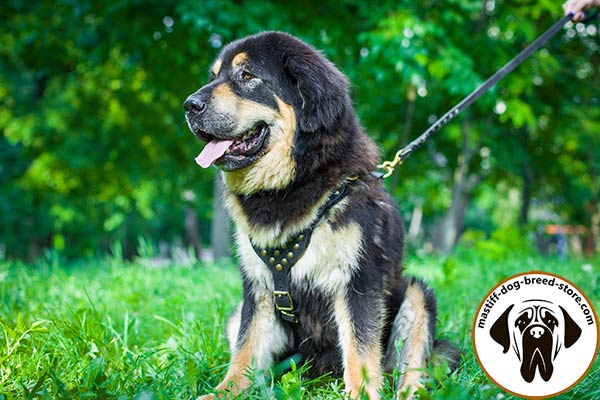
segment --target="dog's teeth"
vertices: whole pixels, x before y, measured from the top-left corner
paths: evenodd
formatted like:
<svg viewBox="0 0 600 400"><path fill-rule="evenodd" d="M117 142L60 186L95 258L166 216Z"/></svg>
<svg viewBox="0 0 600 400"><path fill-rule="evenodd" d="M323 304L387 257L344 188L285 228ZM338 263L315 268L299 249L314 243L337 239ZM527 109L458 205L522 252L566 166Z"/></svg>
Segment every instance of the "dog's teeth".
<svg viewBox="0 0 600 400"><path fill-rule="evenodd" d="M231 150L228 148L225 152L225 154L230 154Z"/></svg>

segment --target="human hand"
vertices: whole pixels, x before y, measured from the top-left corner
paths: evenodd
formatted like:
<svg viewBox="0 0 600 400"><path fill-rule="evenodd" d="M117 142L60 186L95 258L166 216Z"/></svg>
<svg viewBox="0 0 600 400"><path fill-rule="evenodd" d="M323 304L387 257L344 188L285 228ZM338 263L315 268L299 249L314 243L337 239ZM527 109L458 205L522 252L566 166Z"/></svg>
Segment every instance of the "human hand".
<svg viewBox="0 0 600 400"><path fill-rule="evenodd" d="M582 20L586 17L584 11L594 6L600 6L600 0L568 0L563 4L563 8L566 15L573 12L573 16L572 20L577 22Z"/></svg>

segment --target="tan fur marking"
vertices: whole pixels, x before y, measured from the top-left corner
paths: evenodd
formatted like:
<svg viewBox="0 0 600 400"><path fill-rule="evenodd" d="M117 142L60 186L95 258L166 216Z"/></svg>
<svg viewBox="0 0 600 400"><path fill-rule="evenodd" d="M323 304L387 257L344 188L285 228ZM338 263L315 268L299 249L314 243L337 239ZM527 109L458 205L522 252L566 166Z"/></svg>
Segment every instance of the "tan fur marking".
<svg viewBox="0 0 600 400"><path fill-rule="evenodd" d="M423 292L420 288L412 285L407 288L405 296L404 304L409 304L414 317L408 335L403 346L407 348L407 352L403 362L406 366L399 391L398 398L402 398L400 393L407 392L411 395L417 390L423 386L422 381L424 377L424 371L428 354L429 340L429 317L426 311L426 303Z"/></svg>
<svg viewBox="0 0 600 400"><path fill-rule="evenodd" d="M220 110L230 112L235 112L238 106L239 98L232 90L229 84L223 83L214 88L212 92L212 98L215 102L215 106Z"/></svg>
<svg viewBox="0 0 600 400"><path fill-rule="evenodd" d="M246 372L251 365L252 359L252 342L247 340L237 352L233 355L226 375L222 382L216 387L216 391L222 391L230 389L230 393L237 394L242 390L250 386L250 380L245 375Z"/></svg>
<svg viewBox="0 0 600 400"><path fill-rule="evenodd" d="M363 371L363 361L358 353L355 340L351 338L348 343L344 344L347 349L344 358L344 381L347 394L353 399L358 398L359 394L365 387L363 380L366 371Z"/></svg>
<svg viewBox="0 0 600 400"><path fill-rule="evenodd" d="M281 129L281 125L285 126L286 124L282 122L282 118L280 112L268 106L237 96L232 90L229 84L223 83L213 89L211 99L216 110L224 115L229 114L237 121L236 125L229 136L232 137L240 136L246 131L254 126L259 122L264 122L273 129L273 127Z"/></svg>
<svg viewBox="0 0 600 400"><path fill-rule="evenodd" d="M221 69L222 64L222 60L218 59L219 60L216 60L211 69L212 73L217 77Z"/></svg>
<svg viewBox="0 0 600 400"><path fill-rule="evenodd" d="M375 400L380 398L378 390L383 382L381 366L381 361L382 355L380 350L378 344L374 344L365 349L360 349L356 340L350 315L345 299L339 295L334 302L335 316L338 327L340 346L342 349L344 369L344 380L346 391L349 397L353 399L360 398L361 393L366 394L370 400Z"/></svg>
<svg viewBox="0 0 600 400"><path fill-rule="evenodd" d="M232 346L232 354L229 368L223 381L216 387L216 391L228 391L235 396L249 386L251 382L246 375L247 370L252 367L261 370L268 368L272 363L274 355L280 354L285 348L287 341L287 336L273 312L273 302L271 293L264 293L258 300L258 304L244 341L238 349L236 345Z"/></svg>
<svg viewBox="0 0 600 400"><path fill-rule="evenodd" d="M296 127L296 117L293 107L276 97L279 110L275 111L268 107L245 100L239 100L237 120L251 120L257 122L261 119L269 124L270 130L270 137L266 152L257 162L244 169L224 173L225 181L230 190L239 194L250 194L262 190L276 190L284 188L292 182L295 176L296 166L292 154L293 145Z"/></svg>
<svg viewBox="0 0 600 400"><path fill-rule="evenodd" d="M232 66L234 67L242 65L246 63L248 59L248 56L246 52L243 52L239 53L235 56L234 57L232 61Z"/></svg>

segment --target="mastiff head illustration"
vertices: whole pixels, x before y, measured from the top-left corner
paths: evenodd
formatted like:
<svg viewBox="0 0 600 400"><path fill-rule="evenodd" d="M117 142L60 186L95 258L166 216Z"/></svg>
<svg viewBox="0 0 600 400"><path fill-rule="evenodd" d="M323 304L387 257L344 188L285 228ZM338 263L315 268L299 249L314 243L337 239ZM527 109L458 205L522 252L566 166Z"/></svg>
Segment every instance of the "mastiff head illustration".
<svg viewBox="0 0 600 400"><path fill-rule="evenodd" d="M570 316L565 309L548 301L536 299L524 301L520 304L514 304L508 307L492 326L490 332L491 337L503 347L503 353L507 353L511 346L521 363L520 372L525 382L533 382L537 370L544 381L548 381L552 377L556 357L563 347L568 348L577 342L581 334L582 330Z"/></svg>

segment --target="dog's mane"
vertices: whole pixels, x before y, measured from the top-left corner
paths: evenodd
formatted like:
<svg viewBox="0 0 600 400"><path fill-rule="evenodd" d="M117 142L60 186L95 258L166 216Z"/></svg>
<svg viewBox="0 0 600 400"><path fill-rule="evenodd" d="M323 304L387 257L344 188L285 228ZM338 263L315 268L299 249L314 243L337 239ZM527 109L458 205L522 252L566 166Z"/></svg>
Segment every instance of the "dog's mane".
<svg viewBox="0 0 600 400"><path fill-rule="evenodd" d="M317 50L289 35L277 31L245 39L252 41L260 37L261 47L268 51L278 51L281 62L292 80L296 80L297 91L289 100L295 107L298 116L298 125L292 154L296 164L295 178L288 186L278 190L265 190L250 194L238 194L238 199L251 225L266 226L280 224L284 229L305 218L311 208L349 176L363 177L375 170L380 158L379 149L359 123L350 95L348 80L338 69ZM239 51L243 43L238 41L231 44ZM286 207L274 207L285 202Z"/></svg>

